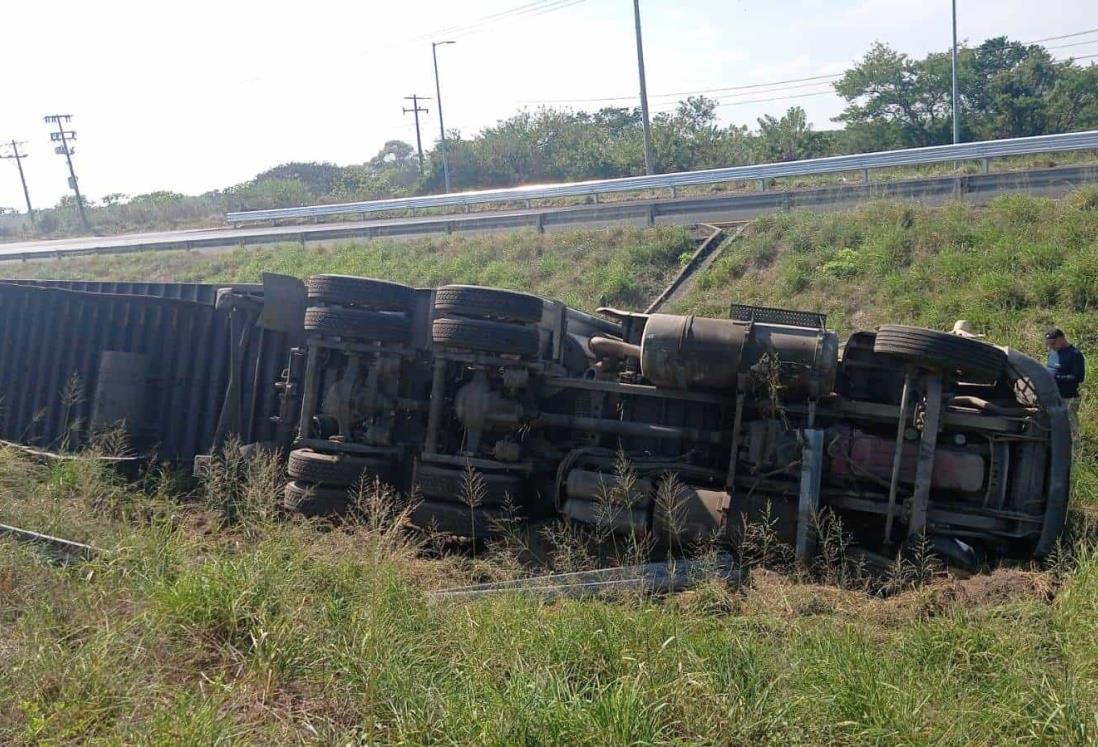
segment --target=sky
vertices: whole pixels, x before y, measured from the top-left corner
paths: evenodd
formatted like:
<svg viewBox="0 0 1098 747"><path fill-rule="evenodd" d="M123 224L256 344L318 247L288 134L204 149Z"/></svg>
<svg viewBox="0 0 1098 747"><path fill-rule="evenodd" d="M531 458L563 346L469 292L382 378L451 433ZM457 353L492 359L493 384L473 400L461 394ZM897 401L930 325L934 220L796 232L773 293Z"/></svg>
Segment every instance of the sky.
<svg viewBox="0 0 1098 747"><path fill-rule="evenodd" d="M628 0L314 0L310 2L202 0L171 4L144 0L5 0L0 65L6 74L0 100L0 140L23 139L32 204L48 207L67 192L65 158L53 153L45 114L71 114L76 137L74 161L84 196L97 201L109 193L137 194L162 189L194 194L239 183L274 165L294 160L361 164L391 139L416 140L412 116L401 111L411 93L435 97L430 41L454 40L438 52L446 127L469 135L520 110L544 103L588 109L637 105L637 81L632 2ZM756 117L802 105L817 129L828 129L843 106L824 79L772 85L776 82L841 73L878 40L917 57L950 47L950 0L641 0L648 91L653 111L667 110L686 92L717 89L721 122L754 125ZM999 34L1025 42L1090 30L1096 32L1046 43L1057 57L1098 54L1098 1L1083 0L958 0L958 38L975 43ZM14 161L0 161L0 207L24 207ZM439 134L435 100L421 122L427 147Z"/></svg>

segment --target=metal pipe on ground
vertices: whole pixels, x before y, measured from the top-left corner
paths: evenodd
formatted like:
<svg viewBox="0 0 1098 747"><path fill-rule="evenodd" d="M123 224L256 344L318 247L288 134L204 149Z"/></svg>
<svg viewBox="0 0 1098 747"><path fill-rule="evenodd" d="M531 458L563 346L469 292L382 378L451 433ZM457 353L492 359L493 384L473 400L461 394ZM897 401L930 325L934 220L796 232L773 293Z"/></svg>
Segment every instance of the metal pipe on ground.
<svg viewBox="0 0 1098 747"><path fill-rule="evenodd" d="M77 558L86 560L91 559L105 552L93 546L0 523L0 537L8 537L34 546L45 551L59 560L65 561Z"/></svg>
<svg viewBox="0 0 1098 747"><path fill-rule="evenodd" d="M530 578L465 586L433 592L429 596L433 601L471 599L506 593L527 593L551 599L564 597L579 598L604 595L617 592L670 593L686 590L707 579L716 578L730 584L741 585L746 581L748 573L746 569L737 566L729 556L723 556L714 563L696 560L666 561L639 565L562 574L553 574Z"/></svg>

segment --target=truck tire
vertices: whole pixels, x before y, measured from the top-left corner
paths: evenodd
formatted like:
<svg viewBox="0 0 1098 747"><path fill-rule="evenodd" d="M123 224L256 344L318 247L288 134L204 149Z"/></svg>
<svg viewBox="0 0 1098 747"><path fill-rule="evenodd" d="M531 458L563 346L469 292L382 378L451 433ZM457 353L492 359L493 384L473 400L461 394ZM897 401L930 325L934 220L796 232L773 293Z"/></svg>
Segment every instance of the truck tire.
<svg viewBox="0 0 1098 747"><path fill-rule="evenodd" d="M346 487L332 487L300 481L294 481L287 484L284 490L283 510L311 518L344 515L351 506L351 498Z"/></svg>
<svg viewBox="0 0 1098 747"><path fill-rule="evenodd" d="M310 277L306 281L307 298L310 304L338 305L389 311L405 311L410 308L413 296L413 289L404 284L381 280L341 275L323 274Z"/></svg>
<svg viewBox="0 0 1098 747"><path fill-rule="evenodd" d="M433 321L432 338L436 345L470 350L504 354L512 354L527 357L537 356L540 348L540 337L537 328L483 320L451 318L440 318Z"/></svg>
<svg viewBox="0 0 1098 747"><path fill-rule="evenodd" d="M419 463L416 469L415 480L421 495L425 498L447 503L456 503L468 509L465 503L465 469ZM499 506L504 504L509 498L512 504L519 504L523 496L525 482L517 475L505 473L479 472L484 484L484 493L481 506Z"/></svg>
<svg viewBox="0 0 1098 747"><path fill-rule="evenodd" d="M502 521L506 518L504 512L497 508L482 508L471 509L467 506L459 503L446 503L437 501L425 500L413 506L409 517L413 525L424 530L431 530L460 537L471 537L475 531L476 538L489 538L499 534Z"/></svg>
<svg viewBox="0 0 1098 747"><path fill-rule="evenodd" d="M372 341L400 343L408 341L411 333L409 321L404 314L380 311L335 307L311 307L306 309L304 327L307 332L323 335Z"/></svg>
<svg viewBox="0 0 1098 747"><path fill-rule="evenodd" d="M317 452L311 449L296 449L290 453L287 470L288 475L295 480L337 486L357 486L365 474L367 480L377 477L385 481L391 473L391 464L387 459L356 456L348 454L329 454Z"/></svg>
<svg viewBox="0 0 1098 747"><path fill-rule="evenodd" d="M1005 371L1006 355L1001 349L979 340L934 330L898 325L884 325L878 328L874 344L874 352L893 356L927 368L940 369L976 383L990 383L998 379Z"/></svg>
<svg viewBox="0 0 1098 747"><path fill-rule="evenodd" d="M437 288L434 307L440 315L455 315L483 319L522 323L536 323L542 319L543 302L541 298L529 294L484 287L461 285L450 285Z"/></svg>

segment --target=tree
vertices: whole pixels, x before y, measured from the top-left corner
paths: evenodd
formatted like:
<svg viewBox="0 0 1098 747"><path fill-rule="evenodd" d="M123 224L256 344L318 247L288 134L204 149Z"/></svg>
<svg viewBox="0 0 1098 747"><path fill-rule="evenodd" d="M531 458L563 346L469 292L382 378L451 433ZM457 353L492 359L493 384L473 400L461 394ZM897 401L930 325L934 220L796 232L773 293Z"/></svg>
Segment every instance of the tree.
<svg viewBox="0 0 1098 747"><path fill-rule="evenodd" d="M924 146L948 141L951 124L950 98L951 84L951 68L948 54L932 54L922 61L916 61L878 41L855 67L847 71L833 87L848 103L846 110L836 118L854 131L858 141L870 149L877 150L901 147Z"/></svg>
<svg viewBox="0 0 1098 747"><path fill-rule="evenodd" d="M814 132L802 107L791 107L780 119L767 115L758 119L761 153L766 161L791 161L822 156L822 138L819 133Z"/></svg>
<svg viewBox="0 0 1098 747"><path fill-rule="evenodd" d="M411 144L400 140L391 140L386 142L378 153L365 164L366 170L375 176L386 180L392 184L401 188L408 188L415 184L419 176L419 169L417 152Z"/></svg>
<svg viewBox="0 0 1098 747"><path fill-rule="evenodd" d="M683 171L722 165L717 157L720 142L726 133L717 125L716 109L717 101L703 96L695 96L679 103L672 113L657 114L653 122L653 137L659 170L663 172Z"/></svg>
<svg viewBox="0 0 1098 747"><path fill-rule="evenodd" d="M290 162L282 164L257 175L252 182L257 182L265 180L289 180L298 182L310 193L317 196L326 194L331 191L332 187L339 178L342 172L342 168L332 163L324 162Z"/></svg>
<svg viewBox="0 0 1098 747"><path fill-rule="evenodd" d="M316 197L304 183L298 179L262 177L230 188L223 193L227 207L231 210L251 210L309 205Z"/></svg>
<svg viewBox="0 0 1098 747"><path fill-rule="evenodd" d="M836 120L846 123L853 142L868 150L937 144L951 142L951 62L947 53L933 53L918 61L879 43L834 86L849 104ZM1052 112L1054 92L1060 85L1063 107L1071 107L1071 97L1086 98L1082 85L1071 94L1063 83L1081 70L1068 62L1056 62L1044 47L1020 43L996 36L973 49L961 48L958 55L961 139L993 139L1030 136L1055 131L1072 116Z"/></svg>
<svg viewBox="0 0 1098 747"><path fill-rule="evenodd" d="M115 192L103 196L102 201L103 205L107 207L111 207L124 204L129 201L129 195L119 192Z"/></svg>
<svg viewBox="0 0 1098 747"><path fill-rule="evenodd" d="M1049 96L1048 108L1049 130L1053 132L1065 132L1098 129L1098 65L1092 64L1086 68L1072 67L1067 69L1054 86Z"/></svg>
<svg viewBox="0 0 1098 747"><path fill-rule="evenodd" d="M965 57L963 67L966 71L965 99L967 103L965 115L973 120L971 130L982 139L1022 137L1047 133L1049 129L1049 113L1050 93L1072 64L1055 62L1044 47L1008 41L1004 36L986 41Z"/></svg>

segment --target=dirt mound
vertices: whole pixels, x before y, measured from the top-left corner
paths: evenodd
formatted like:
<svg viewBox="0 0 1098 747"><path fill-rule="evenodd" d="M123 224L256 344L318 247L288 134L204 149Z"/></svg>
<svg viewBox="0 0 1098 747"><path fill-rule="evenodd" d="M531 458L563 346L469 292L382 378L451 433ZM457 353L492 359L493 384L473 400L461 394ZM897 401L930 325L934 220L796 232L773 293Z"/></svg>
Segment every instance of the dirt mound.
<svg viewBox="0 0 1098 747"><path fill-rule="evenodd" d="M967 578L945 576L928 584L879 601L879 606L871 611L885 622L890 619L896 622L913 619L926 619L963 610L973 610L1025 602L1051 603L1056 591L1055 577L1048 573L1016 569L1002 568L989 573L978 574Z"/></svg>
<svg viewBox="0 0 1098 747"><path fill-rule="evenodd" d="M1006 568L965 578L944 576L925 585L882 598L865 591L804 582L788 575L761 569L753 572L749 588L744 593L738 610L742 613L758 613L789 617L801 617L813 615L834 615L850 619L872 620L883 625L901 624L914 619L926 619L956 611L995 607L1023 602L1050 603L1055 596L1056 582L1052 574L1026 570Z"/></svg>

